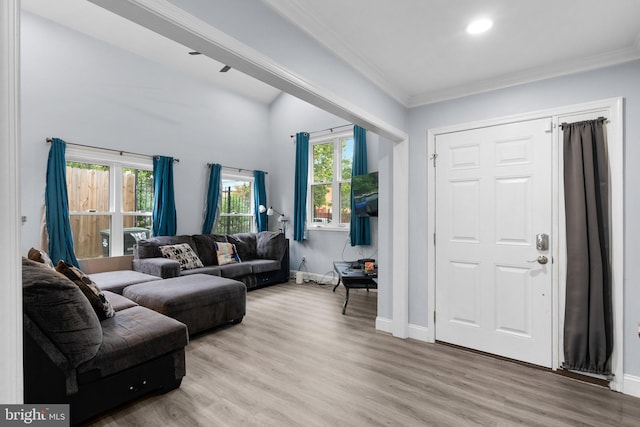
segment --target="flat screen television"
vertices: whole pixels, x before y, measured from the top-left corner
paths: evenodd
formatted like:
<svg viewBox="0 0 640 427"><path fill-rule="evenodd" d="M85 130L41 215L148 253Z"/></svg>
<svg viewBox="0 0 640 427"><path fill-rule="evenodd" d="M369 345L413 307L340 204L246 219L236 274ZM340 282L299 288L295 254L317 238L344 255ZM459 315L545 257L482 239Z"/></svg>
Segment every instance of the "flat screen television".
<svg viewBox="0 0 640 427"><path fill-rule="evenodd" d="M378 171L352 177L352 183L351 183L354 196L355 214L356 216L367 217L365 216L378 217Z"/></svg>

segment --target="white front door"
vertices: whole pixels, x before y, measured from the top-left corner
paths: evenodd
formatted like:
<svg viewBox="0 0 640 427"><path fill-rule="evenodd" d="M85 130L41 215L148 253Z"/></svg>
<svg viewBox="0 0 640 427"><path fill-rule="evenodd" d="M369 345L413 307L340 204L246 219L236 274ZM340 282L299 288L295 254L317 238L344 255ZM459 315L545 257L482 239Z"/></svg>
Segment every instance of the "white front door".
<svg viewBox="0 0 640 427"><path fill-rule="evenodd" d="M435 145L437 156L436 175L436 339L442 341L546 367L552 367L552 261L551 256L552 238L552 138L550 118L534 120L437 135ZM537 235L548 235L548 249L537 247Z"/></svg>

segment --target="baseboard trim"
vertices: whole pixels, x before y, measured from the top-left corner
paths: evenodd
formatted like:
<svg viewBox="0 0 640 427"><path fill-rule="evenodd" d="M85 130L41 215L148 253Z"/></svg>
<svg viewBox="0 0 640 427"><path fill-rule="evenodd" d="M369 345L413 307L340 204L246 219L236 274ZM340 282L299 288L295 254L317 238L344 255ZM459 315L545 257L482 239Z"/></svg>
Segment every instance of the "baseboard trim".
<svg viewBox="0 0 640 427"><path fill-rule="evenodd" d="M375 326L376 330L377 330L391 334L392 332L392 320L387 318L377 317L375 322Z"/></svg>
<svg viewBox="0 0 640 427"><path fill-rule="evenodd" d="M429 338L429 332L428 328L420 325L409 324L408 329L409 334L409 338L410 338L425 342L431 342Z"/></svg>
<svg viewBox="0 0 640 427"><path fill-rule="evenodd" d="M640 397L640 377L631 375L625 374L623 378L623 393L636 397Z"/></svg>

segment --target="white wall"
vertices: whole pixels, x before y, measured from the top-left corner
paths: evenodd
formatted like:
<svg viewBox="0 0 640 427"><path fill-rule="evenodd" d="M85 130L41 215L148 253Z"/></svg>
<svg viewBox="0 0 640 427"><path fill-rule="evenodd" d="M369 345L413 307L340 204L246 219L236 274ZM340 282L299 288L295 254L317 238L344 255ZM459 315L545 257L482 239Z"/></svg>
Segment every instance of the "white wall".
<svg viewBox="0 0 640 427"><path fill-rule="evenodd" d="M567 105L621 96L625 98L625 134L624 141L625 163L625 212L624 331L625 342L624 357L625 364L624 373L640 375L640 341L637 335L637 326L640 321L640 264L637 260L640 253L640 199L637 190L637 184L640 180L640 170L637 166L640 156L640 60L632 63L538 82L411 109L409 113L411 184L410 229L414 237L410 242L410 324L428 326L429 322L426 310L427 298L427 284L422 266L427 262L427 233L425 217L427 202L427 129L455 124L511 115Z"/></svg>
<svg viewBox="0 0 640 427"><path fill-rule="evenodd" d="M22 21L22 214L29 218L22 228L22 251L24 255L29 247L38 245L48 148L45 137L57 137L69 142L152 155L159 154L180 158L174 169L178 225L177 234L200 233L207 175L206 162L213 162L249 169L269 170L272 151L268 145L269 106L214 87L209 83L195 79L28 13L22 13Z"/></svg>
<svg viewBox="0 0 640 427"><path fill-rule="evenodd" d="M270 112L271 130L271 148L275 156L272 161L273 166L269 175L269 203L292 219L293 213L293 202L295 151L295 139L290 137L298 132L311 132L347 124L344 120L287 94L281 94L271 105ZM378 218L371 218L372 238L372 245L352 247L347 241L349 235L348 231L309 230L307 234L308 238L305 242L297 242L293 240L293 223L289 224L287 235L290 239L291 257L291 270L297 270L304 255L306 259L306 272L322 275L329 273L326 278L330 278L333 267L332 262L336 260L351 260L372 256L377 259L378 225ZM378 170L378 136L368 131L367 136L368 171ZM270 228L277 228L275 221L270 221Z"/></svg>

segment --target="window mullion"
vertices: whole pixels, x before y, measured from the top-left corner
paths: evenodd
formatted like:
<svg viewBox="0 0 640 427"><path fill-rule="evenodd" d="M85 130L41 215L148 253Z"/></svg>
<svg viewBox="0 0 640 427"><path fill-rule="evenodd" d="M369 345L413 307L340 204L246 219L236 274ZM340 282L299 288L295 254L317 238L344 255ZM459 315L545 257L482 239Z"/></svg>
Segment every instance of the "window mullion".
<svg viewBox="0 0 640 427"><path fill-rule="evenodd" d="M111 168L112 172L110 180L110 210L111 220L110 247L110 256L120 256L124 255L123 249L124 245L123 217L122 208L122 187L123 183L122 178L122 165L111 164Z"/></svg>
<svg viewBox="0 0 640 427"><path fill-rule="evenodd" d="M332 184L332 223L335 227L339 225L340 215L340 190L339 183L341 179L341 138L336 138L334 141L334 154L333 158L334 162L334 178Z"/></svg>

